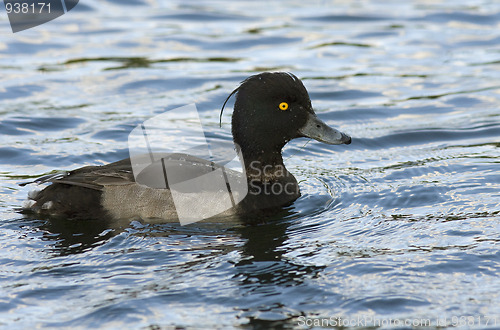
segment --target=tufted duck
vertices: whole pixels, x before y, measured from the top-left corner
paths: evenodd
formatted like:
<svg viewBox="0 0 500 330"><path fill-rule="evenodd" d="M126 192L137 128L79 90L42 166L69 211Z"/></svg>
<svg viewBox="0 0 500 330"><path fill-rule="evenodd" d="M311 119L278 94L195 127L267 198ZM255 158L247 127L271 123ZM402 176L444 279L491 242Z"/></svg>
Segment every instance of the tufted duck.
<svg viewBox="0 0 500 330"><path fill-rule="evenodd" d="M285 169L282 157L282 149L287 142L295 138L307 137L329 144L351 144L351 137L328 126L315 115L308 93L300 80L294 74L279 72L267 72L248 77L229 96L236 95L232 120L232 133L235 146L244 165L244 174L228 170L227 175L247 182L249 192L236 204L224 214L233 214L244 217L271 211L290 204L300 196L298 184L294 176ZM153 187L138 183L133 173L130 159L126 159L102 166L88 166L71 171L43 177L34 182L51 184L44 189L29 196L30 204L25 210L44 215L55 215L73 218L111 218L118 219L131 218L177 220L177 214L169 187ZM182 159L192 171L205 173L213 168L214 164L202 159L185 155ZM204 187L199 189L210 194L210 187Z"/></svg>

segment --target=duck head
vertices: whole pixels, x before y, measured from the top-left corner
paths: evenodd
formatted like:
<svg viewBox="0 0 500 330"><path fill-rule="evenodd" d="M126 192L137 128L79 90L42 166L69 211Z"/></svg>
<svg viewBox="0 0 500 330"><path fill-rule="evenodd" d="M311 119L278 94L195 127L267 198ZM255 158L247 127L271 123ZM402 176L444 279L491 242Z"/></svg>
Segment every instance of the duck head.
<svg viewBox="0 0 500 330"><path fill-rule="evenodd" d="M241 84L230 96L236 93L236 97L232 119L232 131L234 142L241 150L245 164L256 159L268 164L282 163L281 150L286 143L294 138L307 137L328 144L351 144L351 137L329 126L317 117L312 107L308 93L300 79L291 73L277 72L266 72L246 78Z"/></svg>

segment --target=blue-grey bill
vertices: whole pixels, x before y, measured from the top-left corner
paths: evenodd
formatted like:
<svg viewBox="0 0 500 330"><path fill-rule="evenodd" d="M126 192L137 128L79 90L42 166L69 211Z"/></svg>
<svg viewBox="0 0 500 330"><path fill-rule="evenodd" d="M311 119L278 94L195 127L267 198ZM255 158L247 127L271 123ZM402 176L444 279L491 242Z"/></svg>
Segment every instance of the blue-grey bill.
<svg viewBox="0 0 500 330"><path fill-rule="evenodd" d="M351 144L351 137L346 134L335 129L329 126L321 120L314 114L310 113L307 121L303 127L299 131L304 137L308 137L324 143L335 145L342 144Z"/></svg>

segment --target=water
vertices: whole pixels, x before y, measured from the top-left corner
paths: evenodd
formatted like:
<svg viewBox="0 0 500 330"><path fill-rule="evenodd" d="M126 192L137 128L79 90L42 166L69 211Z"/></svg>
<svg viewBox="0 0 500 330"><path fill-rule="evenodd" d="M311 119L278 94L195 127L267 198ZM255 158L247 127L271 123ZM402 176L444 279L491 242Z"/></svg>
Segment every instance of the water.
<svg viewBox="0 0 500 330"><path fill-rule="evenodd" d="M498 328L500 323L500 171L500 32L500 5L495 1L313 1L249 2L128 0L124 1L87 0L56 21L13 35L5 14L0 14L0 265L0 324L7 328L52 327L108 327L281 328L334 326L338 322L359 328L384 323L385 327L402 328L430 323L432 327ZM218 112L227 94L249 75L266 70L291 71L304 80L320 118L354 137L350 146L330 146L298 139L285 149L286 166L299 179L303 196L281 214L261 225L215 224L162 224L83 222L26 218L16 212L32 187L19 187L18 183L54 170L115 161L127 156L127 135L137 124L154 115L185 104L196 103L211 133L225 141L230 141L230 110L224 115L222 128L218 128Z"/></svg>

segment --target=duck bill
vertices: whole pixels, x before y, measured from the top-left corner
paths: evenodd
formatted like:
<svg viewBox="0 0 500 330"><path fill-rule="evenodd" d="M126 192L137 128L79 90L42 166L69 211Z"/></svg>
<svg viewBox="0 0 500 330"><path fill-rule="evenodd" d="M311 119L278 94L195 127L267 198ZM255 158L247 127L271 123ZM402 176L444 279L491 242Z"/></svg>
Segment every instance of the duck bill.
<svg viewBox="0 0 500 330"><path fill-rule="evenodd" d="M321 142L334 145L345 144L351 144L351 137L329 126L318 118L314 113L309 113L307 121L303 127L299 129L299 133L304 137L311 138Z"/></svg>

